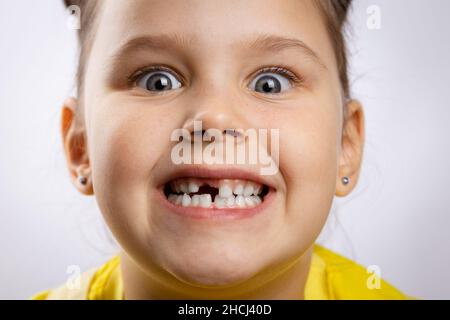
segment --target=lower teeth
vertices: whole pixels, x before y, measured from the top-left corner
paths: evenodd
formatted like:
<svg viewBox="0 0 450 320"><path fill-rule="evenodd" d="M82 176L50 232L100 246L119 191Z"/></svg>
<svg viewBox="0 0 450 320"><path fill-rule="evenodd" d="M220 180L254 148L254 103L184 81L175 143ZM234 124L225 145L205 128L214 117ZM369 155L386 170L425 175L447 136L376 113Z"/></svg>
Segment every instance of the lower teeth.
<svg viewBox="0 0 450 320"><path fill-rule="evenodd" d="M232 195L228 197L224 198L216 195L213 202L210 194L206 194L194 195L192 197L185 193L184 195L170 194L168 195L168 199L171 203L185 207L199 207L208 208L212 207L221 208L250 208L259 205L262 201L261 197L256 195L248 196L238 195L236 196Z"/></svg>

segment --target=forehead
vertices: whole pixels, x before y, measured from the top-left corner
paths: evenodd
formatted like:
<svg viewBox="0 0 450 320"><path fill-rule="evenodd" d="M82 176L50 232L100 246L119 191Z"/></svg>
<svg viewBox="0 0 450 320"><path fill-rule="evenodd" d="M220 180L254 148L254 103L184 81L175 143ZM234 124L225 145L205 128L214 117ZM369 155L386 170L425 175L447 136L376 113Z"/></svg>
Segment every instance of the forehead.
<svg viewBox="0 0 450 320"><path fill-rule="evenodd" d="M99 23L94 42L99 42L101 47L111 54L116 52L128 42L150 36L165 34L177 35L178 42L183 43L199 58L213 55L228 54L231 50L250 49L256 50L258 46L250 46L258 35L268 35L298 40L312 50L326 63L332 63L332 50L321 16L312 0L284 0L280 1L266 0L187 0L116 0L114 1L103 1L99 14Z"/></svg>

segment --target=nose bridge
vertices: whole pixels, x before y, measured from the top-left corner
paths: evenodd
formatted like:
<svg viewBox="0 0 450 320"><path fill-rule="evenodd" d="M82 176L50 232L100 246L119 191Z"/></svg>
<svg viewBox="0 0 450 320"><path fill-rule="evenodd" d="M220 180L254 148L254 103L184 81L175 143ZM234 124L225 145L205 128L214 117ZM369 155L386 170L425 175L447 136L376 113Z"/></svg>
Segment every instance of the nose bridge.
<svg viewBox="0 0 450 320"><path fill-rule="evenodd" d="M198 81L192 93L192 105L190 108L190 115L186 122L186 126L193 130L193 121L201 121L203 130L212 129L217 129L223 132L227 129L241 128L245 128L247 124L245 113L241 112L242 108L237 97L235 79L228 72L217 72L210 73Z"/></svg>

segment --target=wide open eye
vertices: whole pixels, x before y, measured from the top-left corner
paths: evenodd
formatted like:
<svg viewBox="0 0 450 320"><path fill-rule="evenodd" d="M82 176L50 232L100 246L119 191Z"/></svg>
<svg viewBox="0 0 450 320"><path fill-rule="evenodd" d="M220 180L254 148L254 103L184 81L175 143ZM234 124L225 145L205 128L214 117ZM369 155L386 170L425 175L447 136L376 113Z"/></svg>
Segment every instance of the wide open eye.
<svg viewBox="0 0 450 320"><path fill-rule="evenodd" d="M144 89L149 91L156 92L166 91L174 89L181 87L181 83L170 72L156 69L152 70L148 70L142 73L136 81L136 85Z"/></svg>
<svg viewBox="0 0 450 320"><path fill-rule="evenodd" d="M283 68L275 67L276 68L266 68L258 74L256 78L251 82L250 88L258 92L266 94L276 94L289 89L293 87L292 82L300 82L301 80L297 79L297 77L289 71Z"/></svg>

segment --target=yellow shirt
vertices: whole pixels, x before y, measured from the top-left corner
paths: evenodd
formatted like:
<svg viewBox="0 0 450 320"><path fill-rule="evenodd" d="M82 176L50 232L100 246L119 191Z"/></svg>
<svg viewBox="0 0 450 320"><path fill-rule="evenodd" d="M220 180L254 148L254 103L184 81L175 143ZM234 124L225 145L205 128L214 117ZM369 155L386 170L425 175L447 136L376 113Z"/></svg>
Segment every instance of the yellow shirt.
<svg viewBox="0 0 450 320"><path fill-rule="evenodd" d="M360 299L412 299L383 280L379 279L379 286L368 286L368 279L374 274L369 274L364 267L328 249L316 244L313 251L310 270L305 288L305 299L309 300ZM120 257L116 256L97 269L92 269L81 274L81 285L79 289L69 288L65 285L38 293L30 298L37 300L59 300L63 299L82 300L121 300L123 296L123 287L120 269Z"/></svg>

